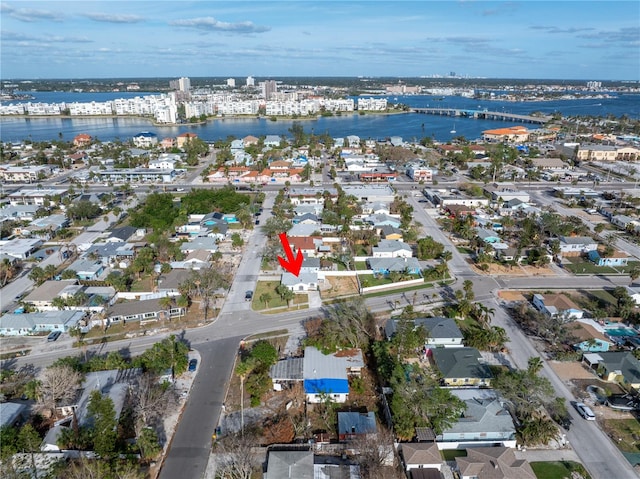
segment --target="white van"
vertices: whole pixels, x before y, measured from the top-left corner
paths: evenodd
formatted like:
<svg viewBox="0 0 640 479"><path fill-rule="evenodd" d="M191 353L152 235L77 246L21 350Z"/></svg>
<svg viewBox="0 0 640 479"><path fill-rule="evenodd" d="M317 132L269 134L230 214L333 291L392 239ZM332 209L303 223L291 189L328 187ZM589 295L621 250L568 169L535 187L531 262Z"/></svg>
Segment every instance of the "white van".
<svg viewBox="0 0 640 479"><path fill-rule="evenodd" d="M582 403L577 403L575 407L576 407L576 409L579 413L584 419L589 420L595 421L596 417L592 410L589 407Z"/></svg>

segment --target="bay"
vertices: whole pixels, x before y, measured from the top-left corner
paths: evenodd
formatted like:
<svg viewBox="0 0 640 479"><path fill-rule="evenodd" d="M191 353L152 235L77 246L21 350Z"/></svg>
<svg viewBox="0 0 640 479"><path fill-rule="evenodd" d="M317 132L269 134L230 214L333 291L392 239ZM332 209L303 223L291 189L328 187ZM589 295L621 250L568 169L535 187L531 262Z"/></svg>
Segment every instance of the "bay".
<svg viewBox="0 0 640 479"><path fill-rule="evenodd" d="M379 139L397 135L408 141L428 136L440 141L449 141L452 137L463 136L469 139L480 138L484 130L518 125L518 122L436 116L413 113L382 115L353 113L340 116L293 120L279 119L275 121L264 118L215 118L202 125L183 125L159 126L146 119L122 117L69 118L53 117L0 117L0 137L2 141L17 142L27 139L35 141L47 141L62 138L69 141L79 133L86 133L102 141L119 139L124 141L144 131L154 132L159 138L173 137L185 132L193 132L206 141L213 141L231 136L239 138L249 135L259 136L266 135L291 136L289 130L296 121L303 125L305 132L319 134L327 133L334 137L356 135L364 139ZM418 95L387 97L391 103L402 103L414 108L428 107L474 109L521 114L536 112L547 114L558 112L565 116L591 115L596 116L626 116L636 119L640 118L640 94L619 94L611 98L542 101L536 102L514 102L470 99L461 97L436 97L428 95ZM106 101L118 98L141 96L152 93L131 92L87 93L52 92L25 92L36 97L31 101L44 103ZM538 125L523 124L531 129Z"/></svg>

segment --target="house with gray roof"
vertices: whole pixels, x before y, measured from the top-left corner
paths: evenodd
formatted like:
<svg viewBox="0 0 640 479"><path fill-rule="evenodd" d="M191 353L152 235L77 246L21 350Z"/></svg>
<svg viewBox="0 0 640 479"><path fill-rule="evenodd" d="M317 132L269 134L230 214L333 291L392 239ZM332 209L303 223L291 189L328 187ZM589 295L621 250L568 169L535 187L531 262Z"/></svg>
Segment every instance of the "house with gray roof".
<svg viewBox="0 0 640 479"><path fill-rule="evenodd" d="M281 451L276 450L268 452L266 473L264 475L263 479L315 479L314 470L314 455L312 450L287 450Z"/></svg>
<svg viewBox="0 0 640 479"><path fill-rule="evenodd" d="M412 248L407 244L398 240L391 240L383 239L379 241L377 245L372 247L372 256L375 258L385 258L412 257L413 253Z"/></svg>
<svg viewBox="0 0 640 479"><path fill-rule="evenodd" d="M495 231L483 228L477 228L476 234L480 239L486 243L497 243L501 241L500 237Z"/></svg>
<svg viewBox="0 0 640 479"><path fill-rule="evenodd" d="M175 296L180 294L179 290L179 286L187 281L191 274L190 271L183 269L176 269L165 274L161 274L158 278L158 292L165 293L170 296Z"/></svg>
<svg viewBox="0 0 640 479"><path fill-rule="evenodd" d="M4 254L4 255L18 259L25 259L31 256L31 254L35 252L43 245L42 239L20 238L4 241L0 241L0 253Z"/></svg>
<svg viewBox="0 0 640 479"><path fill-rule="evenodd" d="M281 284L285 285L292 291L296 293L301 293L311 291L317 291L319 287L319 282L321 281L318 276L318 272L302 272L297 276L285 271L281 277Z"/></svg>
<svg viewBox="0 0 640 479"><path fill-rule="evenodd" d="M400 218L391 216L386 214L374 214L364 218L364 221L377 227L385 226L391 226L397 228L399 228L401 224Z"/></svg>
<svg viewBox="0 0 640 479"><path fill-rule="evenodd" d="M475 348L465 347L459 348L439 348L431 349L433 361L440 372L442 377L441 381L443 385L453 387L467 386L484 387L490 386L492 375L488 365L482 362L482 357L479 351Z"/></svg>
<svg viewBox="0 0 640 479"><path fill-rule="evenodd" d="M65 332L76 327L85 317L84 311L60 310L58 311L47 311L31 313L8 313L0 316L0 335L9 336L25 336L43 332L47 332L56 331Z"/></svg>
<svg viewBox="0 0 640 479"><path fill-rule="evenodd" d="M305 213L301 215L295 216L292 220L292 224L305 224L318 225L321 221L318 216L312 213Z"/></svg>
<svg viewBox="0 0 640 479"><path fill-rule="evenodd" d="M593 250L597 250L599 243L590 237L572 236L560 236L559 241L560 253L565 256L578 256Z"/></svg>
<svg viewBox="0 0 640 479"><path fill-rule="evenodd" d="M0 402L0 429L6 427L12 427L18 425L24 420L27 407L25 404L10 402Z"/></svg>
<svg viewBox="0 0 640 479"><path fill-rule="evenodd" d="M135 256L134 246L128 243L116 242L109 242L107 243L100 243L92 244L87 250L85 254L86 257L95 257L103 262L107 264L112 263L116 263L120 260L131 259Z"/></svg>
<svg viewBox="0 0 640 479"><path fill-rule="evenodd" d="M373 270L374 274L385 276L389 275L392 272L407 272L414 275L421 275L421 268L417 259L413 257L398 257L394 258L369 258L365 261L369 264L369 269Z"/></svg>
<svg viewBox="0 0 640 479"><path fill-rule="evenodd" d="M24 221L31 221L34 217L40 207L39 205L6 205L0 208L0 220L7 220L5 219Z"/></svg>
<svg viewBox="0 0 640 479"><path fill-rule="evenodd" d="M263 479L361 479L359 465L352 459L326 455L314 455L311 447L301 450L299 445L291 447L283 446L269 447L267 455L266 468Z"/></svg>
<svg viewBox="0 0 640 479"><path fill-rule="evenodd" d="M507 447L516 447L516 430L513 419L503 401L490 389L454 389L450 391L465 403L466 408L461 413L456 423L443 430L436 438L439 449L460 449L481 446L492 446L499 445Z"/></svg>
<svg viewBox="0 0 640 479"><path fill-rule="evenodd" d="M181 244L179 249L184 253L189 254L198 250L202 250L211 253L218 251L218 239L213 237L203 236L192 238L188 241Z"/></svg>
<svg viewBox="0 0 640 479"><path fill-rule="evenodd" d="M73 262L67 269L70 270L75 271L78 278L82 280L96 280L101 275L105 268L101 261L86 259L81 258Z"/></svg>
<svg viewBox="0 0 640 479"><path fill-rule="evenodd" d="M340 411L337 413L338 419L338 435L339 441L343 442L353 440L364 437L371 438L375 438L378 431L375 413L372 410L366 413L346 411Z"/></svg>
<svg viewBox="0 0 640 479"><path fill-rule="evenodd" d="M174 304L167 308L161 306L159 297L154 299L141 300L115 304L106 311L108 323L121 321L124 323L131 321L138 321L145 322L163 320L186 315L186 308L178 306Z"/></svg>
<svg viewBox="0 0 640 479"><path fill-rule="evenodd" d="M342 403L346 401L349 393L348 377L352 375L359 376L364 364L362 351L358 349L341 350L331 355L325 355L314 347L306 347L304 352L303 373L304 388L307 402L312 403L323 402L326 396L330 397L333 402Z"/></svg>
<svg viewBox="0 0 640 479"><path fill-rule="evenodd" d="M604 352L585 354L584 361L588 363L592 367L596 367L599 375L606 381L619 383L626 387L640 391L640 361L629 351L617 351L613 352Z"/></svg>
<svg viewBox="0 0 640 479"><path fill-rule="evenodd" d="M30 304L35 308L41 311L48 310L57 310L57 307L52 305L52 300L60 295L60 294L67 286L77 284L77 280L62 280L58 281L54 280L47 280L37 287L23 299L23 302Z"/></svg>
<svg viewBox="0 0 640 479"><path fill-rule="evenodd" d="M463 336L455 320L451 318L441 317L431 317L427 318L417 318L413 320L415 328L423 327L427 335L425 343L425 348L450 347L462 347ZM389 319L385 326L385 332L388 339L392 338L396 332L399 320L395 319Z"/></svg>
<svg viewBox="0 0 640 479"><path fill-rule="evenodd" d="M110 230L109 235L106 240L108 242L114 241L121 242L127 242L130 240L134 240L139 236L141 236L138 229L132 226L124 226Z"/></svg>

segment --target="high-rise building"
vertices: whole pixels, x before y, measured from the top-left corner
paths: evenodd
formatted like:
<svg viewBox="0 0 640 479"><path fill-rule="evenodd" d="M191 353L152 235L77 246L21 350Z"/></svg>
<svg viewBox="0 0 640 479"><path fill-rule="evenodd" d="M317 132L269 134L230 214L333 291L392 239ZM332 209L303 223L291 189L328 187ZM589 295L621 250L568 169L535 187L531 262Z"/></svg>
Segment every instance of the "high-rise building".
<svg viewBox="0 0 640 479"><path fill-rule="evenodd" d="M191 87L190 83L190 79L186 77L182 77L182 78L175 80L170 81L170 88L173 90L178 90L184 92L189 92Z"/></svg>
<svg viewBox="0 0 640 479"><path fill-rule="evenodd" d="M226 83L228 87L235 88L236 84L236 82L234 78L230 78L226 80Z"/></svg>
<svg viewBox="0 0 640 479"><path fill-rule="evenodd" d="M252 76L248 76L246 79L246 86L249 87L254 87L255 85L255 81L253 77Z"/></svg>
<svg viewBox="0 0 640 479"><path fill-rule="evenodd" d="M266 100L270 100L277 91L277 85L275 81L273 80L265 80L267 81L261 83L263 96Z"/></svg>

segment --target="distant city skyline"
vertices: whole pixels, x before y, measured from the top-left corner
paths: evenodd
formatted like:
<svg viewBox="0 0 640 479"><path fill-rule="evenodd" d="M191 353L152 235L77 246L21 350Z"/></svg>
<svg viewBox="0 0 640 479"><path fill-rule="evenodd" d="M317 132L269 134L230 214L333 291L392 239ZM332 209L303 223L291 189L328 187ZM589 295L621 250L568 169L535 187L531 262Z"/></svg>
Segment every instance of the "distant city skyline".
<svg viewBox="0 0 640 479"><path fill-rule="evenodd" d="M149 77L255 77L330 76L413 77L455 74L464 77L588 80L640 80L640 1L515 1L497 2L466 0L434 1L289 1L275 2L238 0L234 1L17 1L2 2L0 12L1 30L0 72L2 80L23 79Z"/></svg>

